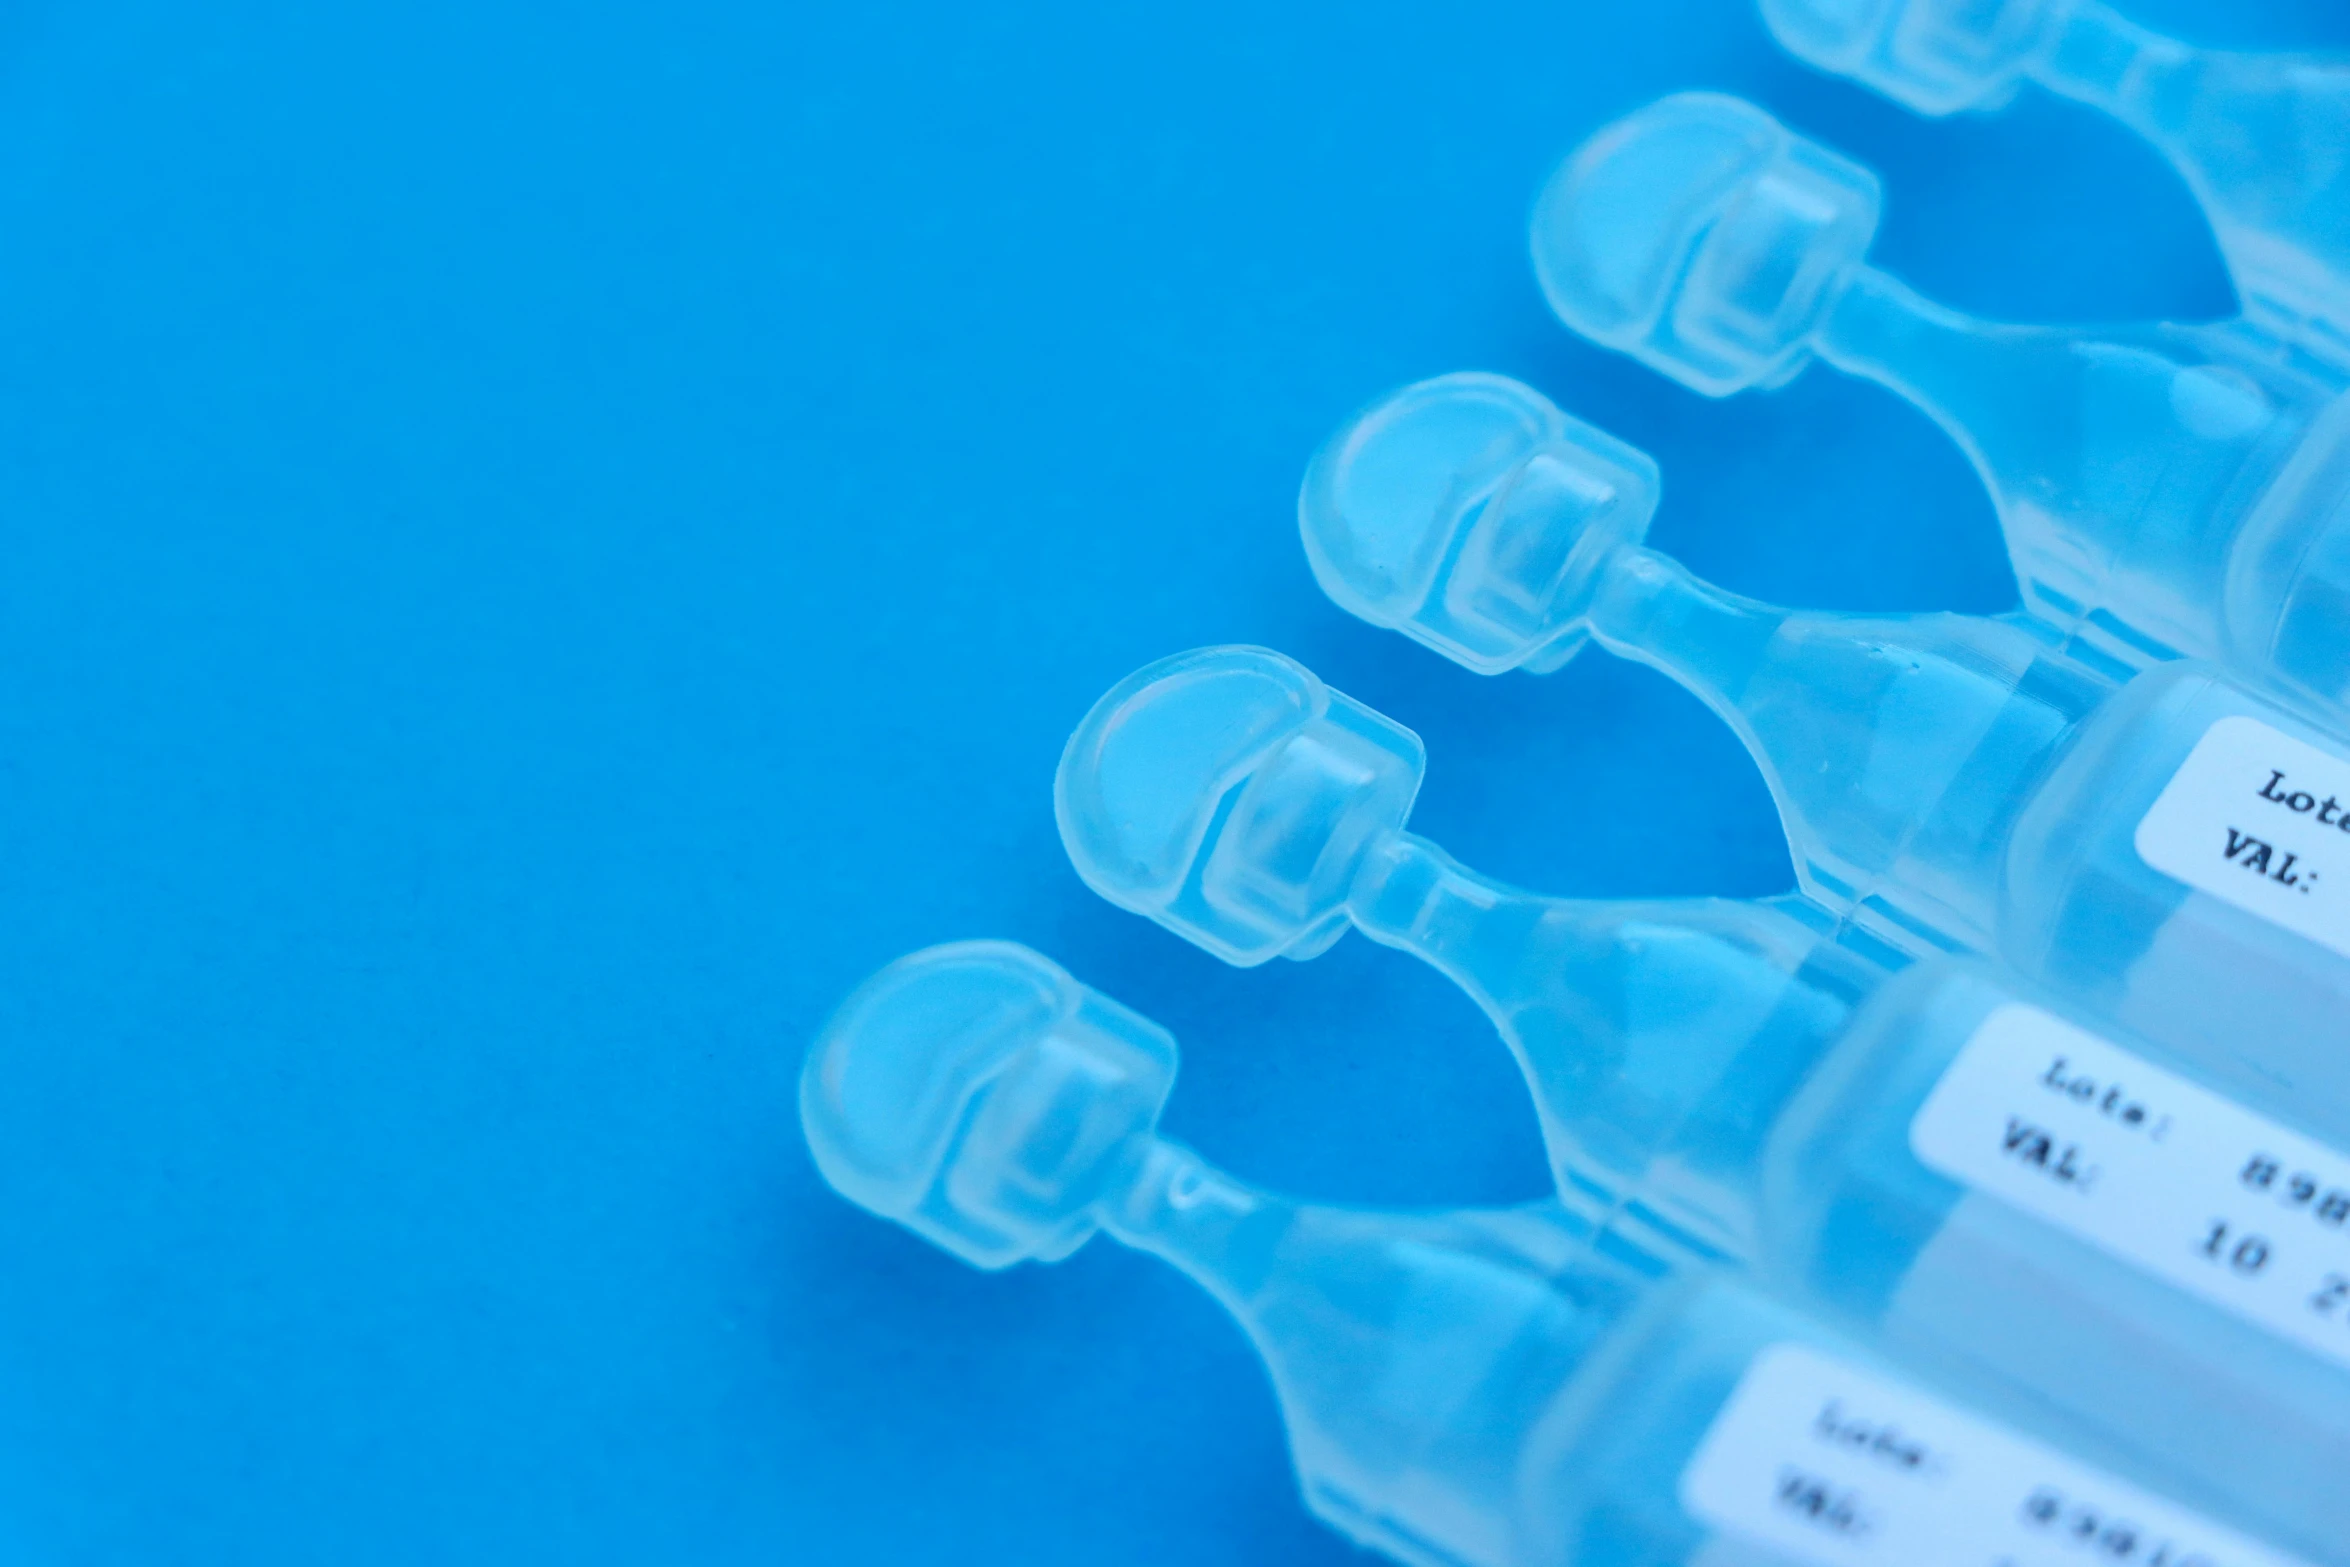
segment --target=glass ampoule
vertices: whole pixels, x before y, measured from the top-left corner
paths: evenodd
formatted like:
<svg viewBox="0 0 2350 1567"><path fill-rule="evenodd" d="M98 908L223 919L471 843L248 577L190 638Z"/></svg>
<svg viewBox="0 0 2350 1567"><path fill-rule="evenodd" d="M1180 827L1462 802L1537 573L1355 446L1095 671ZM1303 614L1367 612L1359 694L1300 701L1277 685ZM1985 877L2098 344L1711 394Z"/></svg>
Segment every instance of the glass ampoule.
<svg viewBox="0 0 2350 1567"><path fill-rule="evenodd" d="M1853 78L1923 114L2001 107L2026 80L2103 111L2140 133L2175 166L2203 209L2248 312L2281 333L2300 336L2335 359L2350 362L2350 93L2350 60L2322 55L2211 50L2156 33L2097 0L1760 0L1763 17L1782 46L1819 69Z"/></svg>
<svg viewBox="0 0 2350 1567"><path fill-rule="evenodd" d="M1874 174L1736 98L1688 92L1659 100L1595 134L1562 164L1541 193L1530 229L1535 269L1554 312L1571 328L1711 396L1782 383L1816 358L1889 387L1933 417L1965 452L1991 494L2026 608L2094 660L2130 667L2184 655L2224 664L2255 683L2282 685L2344 724L2350 696L2350 405L2337 372L2292 363L2271 336L2240 325L2080 327L2024 326L1977 321L1930 300L1864 261L1882 203Z"/></svg>
<svg viewBox="0 0 2350 1567"><path fill-rule="evenodd" d="M822 1174L842 1194L982 1269L1065 1258L1097 1231L1170 1262L1239 1321L1270 1373L1306 1502L1329 1525L1411 1567L1981 1567L2059 1567L2089 1545L2126 1560L2231 1567L2295 1567L2273 1544L2254 1543L2223 1490L1995 1389L1963 1394L1882 1358L1726 1275L1598 1234L1555 1203L1508 1210L1392 1213L1302 1203L1251 1187L1156 1131L1177 1060L1170 1035L1029 951L1007 943L964 943L918 953L883 970L848 1000L820 1035L802 1075L802 1123Z"/></svg>
<svg viewBox="0 0 2350 1567"><path fill-rule="evenodd" d="M1913 963L1840 927L1807 899L1568 900L1531 894L1474 873L1405 827L1424 759L1417 737L1275 652L1229 646L1182 654L1145 668L1107 693L1072 734L1056 782L1057 817L1074 866L1094 890L1235 964L1314 955L1349 926L1432 964L1478 1004L1510 1047L1532 1096L1561 1200L1596 1227L1748 1266L1792 1300L1954 1375L1992 1377L2082 1421L2132 1432L2170 1463L2213 1480L2288 1539L2350 1539L2350 1493L2339 1484L2336 1455L2350 1450L2350 1146L2350 1106L2310 1105L2228 1062L2202 1063L2086 1019L1979 959L1937 955Z"/></svg>
<svg viewBox="0 0 2350 1567"><path fill-rule="evenodd" d="M1641 542L1660 493L1655 463L1512 380L1469 374L1418 384L1382 401L1348 424L1314 460L1300 495L1301 532L1316 579L1341 606L1483 672L1556 669L1588 641L1659 669L1705 701L1738 735L1770 784L1805 893L1875 935L1911 950L1978 949L2135 1031L2209 1061L2235 1060L2292 1090L2350 1103L2350 745L2205 663L2172 660L2117 682L2066 656L2026 617L1794 612L1724 593Z"/></svg>

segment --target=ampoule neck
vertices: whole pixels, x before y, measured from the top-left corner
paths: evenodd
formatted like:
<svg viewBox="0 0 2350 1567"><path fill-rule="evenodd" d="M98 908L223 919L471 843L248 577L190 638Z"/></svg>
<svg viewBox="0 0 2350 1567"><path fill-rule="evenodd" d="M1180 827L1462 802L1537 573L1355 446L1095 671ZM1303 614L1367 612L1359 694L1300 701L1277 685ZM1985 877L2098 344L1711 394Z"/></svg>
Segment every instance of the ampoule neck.
<svg viewBox="0 0 2350 1567"><path fill-rule="evenodd" d="M1239 1314L1262 1286L1283 1234L1295 1218L1295 1204L1255 1189L1220 1170L1185 1145L1162 1136L1152 1136L1141 1151L1130 1183L1103 1198L1097 1208L1101 1228L1120 1242L1168 1261L1218 1298L1229 1309Z"/></svg>
<svg viewBox="0 0 2350 1567"><path fill-rule="evenodd" d="M1366 854L1349 895L1349 914L1358 929L1383 944L1410 952L1450 976L1498 1018L1534 992L1545 992L1587 965L1618 963L1627 944L1644 943L1652 931L1668 929L1746 951L1780 953L1790 971L1827 937L1819 926L1805 923L1773 903L1723 899L1641 901L1559 898L1518 889L1464 866L1441 847L1414 834L1396 831L1377 840Z"/></svg>
<svg viewBox="0 0 2350 1567"><path fill-rule="evenodd" d="M1519 1042L1512 1018L1525 1004L1605 961L1617 941L1619 921L1610 905L1547 897L1513 888L1468 869L1435 844L1407 832L1395 832L1371 845L1349 893L1348 912L1356 927L1377 942L1412 954L1454 981L1496 1024L1515 1048Z"/></svg>
<svg viewBox="0 0 2350 1567"><path fill-rule="evenodd" d="M1790 612L1730 593L1700 579L1670 557L1642 546L1618 546L1603 566L1588 618L1592 637L1612 653L1651 665L1675 679L1743 731L1738 713L1740 698Z"/></svg>
<svg viewBox="0 0 2350 1567"><path fill-rule="evenodd" d="M2011 350L1995 338L2000 329L1930 299L1888 273L1866 266L1857 267L1814 333L1812 344L1819 357L1839 369L1878 382L1919 406L1971 450L1971 394L2006 389L1984 382L1996 377Z"/></svg>
<svg viewBox="0 0 2350 1567"><path fill-rule="evenodd" d="M1520 892L1470 870L1432 842L1406 831L1385 834L1368 847L1348 893L1348 915L1358 929L1381 943L1414 953L1447 970L1491 950L1498 925L1527 923L1544 911L1571 909L1565 902Z"/></svg>

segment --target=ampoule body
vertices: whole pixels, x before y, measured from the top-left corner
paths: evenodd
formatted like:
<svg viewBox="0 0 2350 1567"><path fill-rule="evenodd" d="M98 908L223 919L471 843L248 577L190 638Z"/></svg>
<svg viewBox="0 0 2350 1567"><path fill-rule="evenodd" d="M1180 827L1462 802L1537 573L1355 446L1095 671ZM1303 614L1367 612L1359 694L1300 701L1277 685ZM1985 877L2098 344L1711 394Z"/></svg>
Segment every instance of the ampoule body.
<svg viewBox="0 0 2350 1567"><path fill-rule="evenodd" d="M1415 1567L1967 1567L2003 1554L2021 1567L2055 1567L2085 1535L2204 1555L2216 1567L2294 1567L2293 1560L2242 1535L2219 1488L1996 1389L1956 1397L1722 1273L1595 1231L1560 1206L1401 1215L1300 1203L1250 1188L1155 1132L1175 1064L1171 1038L1023 948L970 942L901 959L851 998L821 1036L802 1077L802 1119L820 1167L837 1190L982 1268L1065 1257L1097 1229L1169 1261L1205 1288L1244 1326L1271 1375L1308 1505L1334 1527Z"/></svg>
<svg viewBox="0 0 2350 1567"><path fill-rule="evenodd" d="M1544 898L1479 876L1404 828L1423 756L1415 736L1267 650L1223 647L1163 659L1111 689L1072 735L1056 784L1057 812L1074 865L1095 890L1236 964L1313 955L1349 926L1438 967L1479 1005L1511 1048L1531 1093L1561 1199L1595 1228L1748 1266L1789 1299L1957 1380L1989 1379L2089 1427L2130 1436L2183 1471L2207 1476L2291 1538L2350 1538L2350 1503L2335 1468L2350 1442L2350 1157L2350 1109L2294 1098L2224 1056L2214 1064L2116 1033L1977 958L1937 953L1913 963L1801 899L1617 901Z"/></svg>
<svg viewBox="0 0 2350 1567"><path fill-rule="evenodd" d="M1301 532L1318 580L1340 605L1482 672L1555 670L1589 641L1662 671L1708 704L1737 734L1770 784L1806 895L1907 951L1979 950L2128 1028L2204 1062L2232 1061L2290 1090L2350 1105L2350 744L2315 718L2198 661L2172 660L2119 680L2068 655L2028 616L1812 614L1727 594L1640 542L1660 492L1654 462L1512 380L1461 374L1416 384L1365 410L1315 458L1300 497Z"/></svg>
<svg viewBox="0 0 2350 1567"><path fill-rule="evenodd" d="M1933 418L1967 455L1992 497L2026 608L2087 660L2121 672L2175 656L2205 659L2323 710L2335 727L2350 728L2350 403L2343 366L2255 323L2073 327L2012 325L1970 319L1865 263L1882 198L1874 174L1737 98L1685 92L1655 102L1598 132L1560 166L1538 200L1530 231L1535 270L1554 312L1570 327L1710 396L1784 383L1815 357L1889 387Z"/></svg>

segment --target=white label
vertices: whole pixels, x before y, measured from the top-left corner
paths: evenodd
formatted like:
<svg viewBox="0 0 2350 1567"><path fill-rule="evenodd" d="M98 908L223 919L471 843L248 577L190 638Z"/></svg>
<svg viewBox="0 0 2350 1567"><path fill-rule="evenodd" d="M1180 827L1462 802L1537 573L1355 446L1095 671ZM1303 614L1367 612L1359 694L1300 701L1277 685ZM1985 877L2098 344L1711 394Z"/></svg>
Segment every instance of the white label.
<svg viewBox="0 0 2350 1567"><path fill-rule="evenodd" d="M2350 1159L2037 1008L2009 1002L1985 1018L1913 1118L1908 1140L1919 1161L1942 1175L1997 1198L2340 1365L2350 1366Z"/></svg>
<svg viewBox="0 0 2350 1567"><path fill-rule="evenodd" d="M2252 717L2221 719L2209 728L2139 824L2134 840L2138 855L2153 869L2345 955L2350 955L2350 761L2295 739Z"/></svg>
<svg viewBox="0 0 2350 1567"><path fill-rule="evenodd" d="M1816 1567L2232 1567L2307 1567L2038 1444L1805 1347L1781 1343L1755 1358L1680 1478L1684 1509L1710 1527Z"/></svg>

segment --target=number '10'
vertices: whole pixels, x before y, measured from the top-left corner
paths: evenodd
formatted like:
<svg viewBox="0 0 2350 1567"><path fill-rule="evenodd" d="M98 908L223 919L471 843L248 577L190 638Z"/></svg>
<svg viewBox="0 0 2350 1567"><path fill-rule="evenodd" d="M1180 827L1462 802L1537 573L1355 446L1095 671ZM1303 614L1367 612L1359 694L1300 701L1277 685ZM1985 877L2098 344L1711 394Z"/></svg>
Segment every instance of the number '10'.
<svg viewBox="0 0 2350 1567"><path fill-rule="evenodd" d="M2217 1262L2222 1262L2239 1275L2250 1277L2260 1273L2270 1258L2270 1243L2263 1237L2251 1234L2235 1235L2227 1221L2214 1220L2200 1249L2203 1255Z"/></svg>

